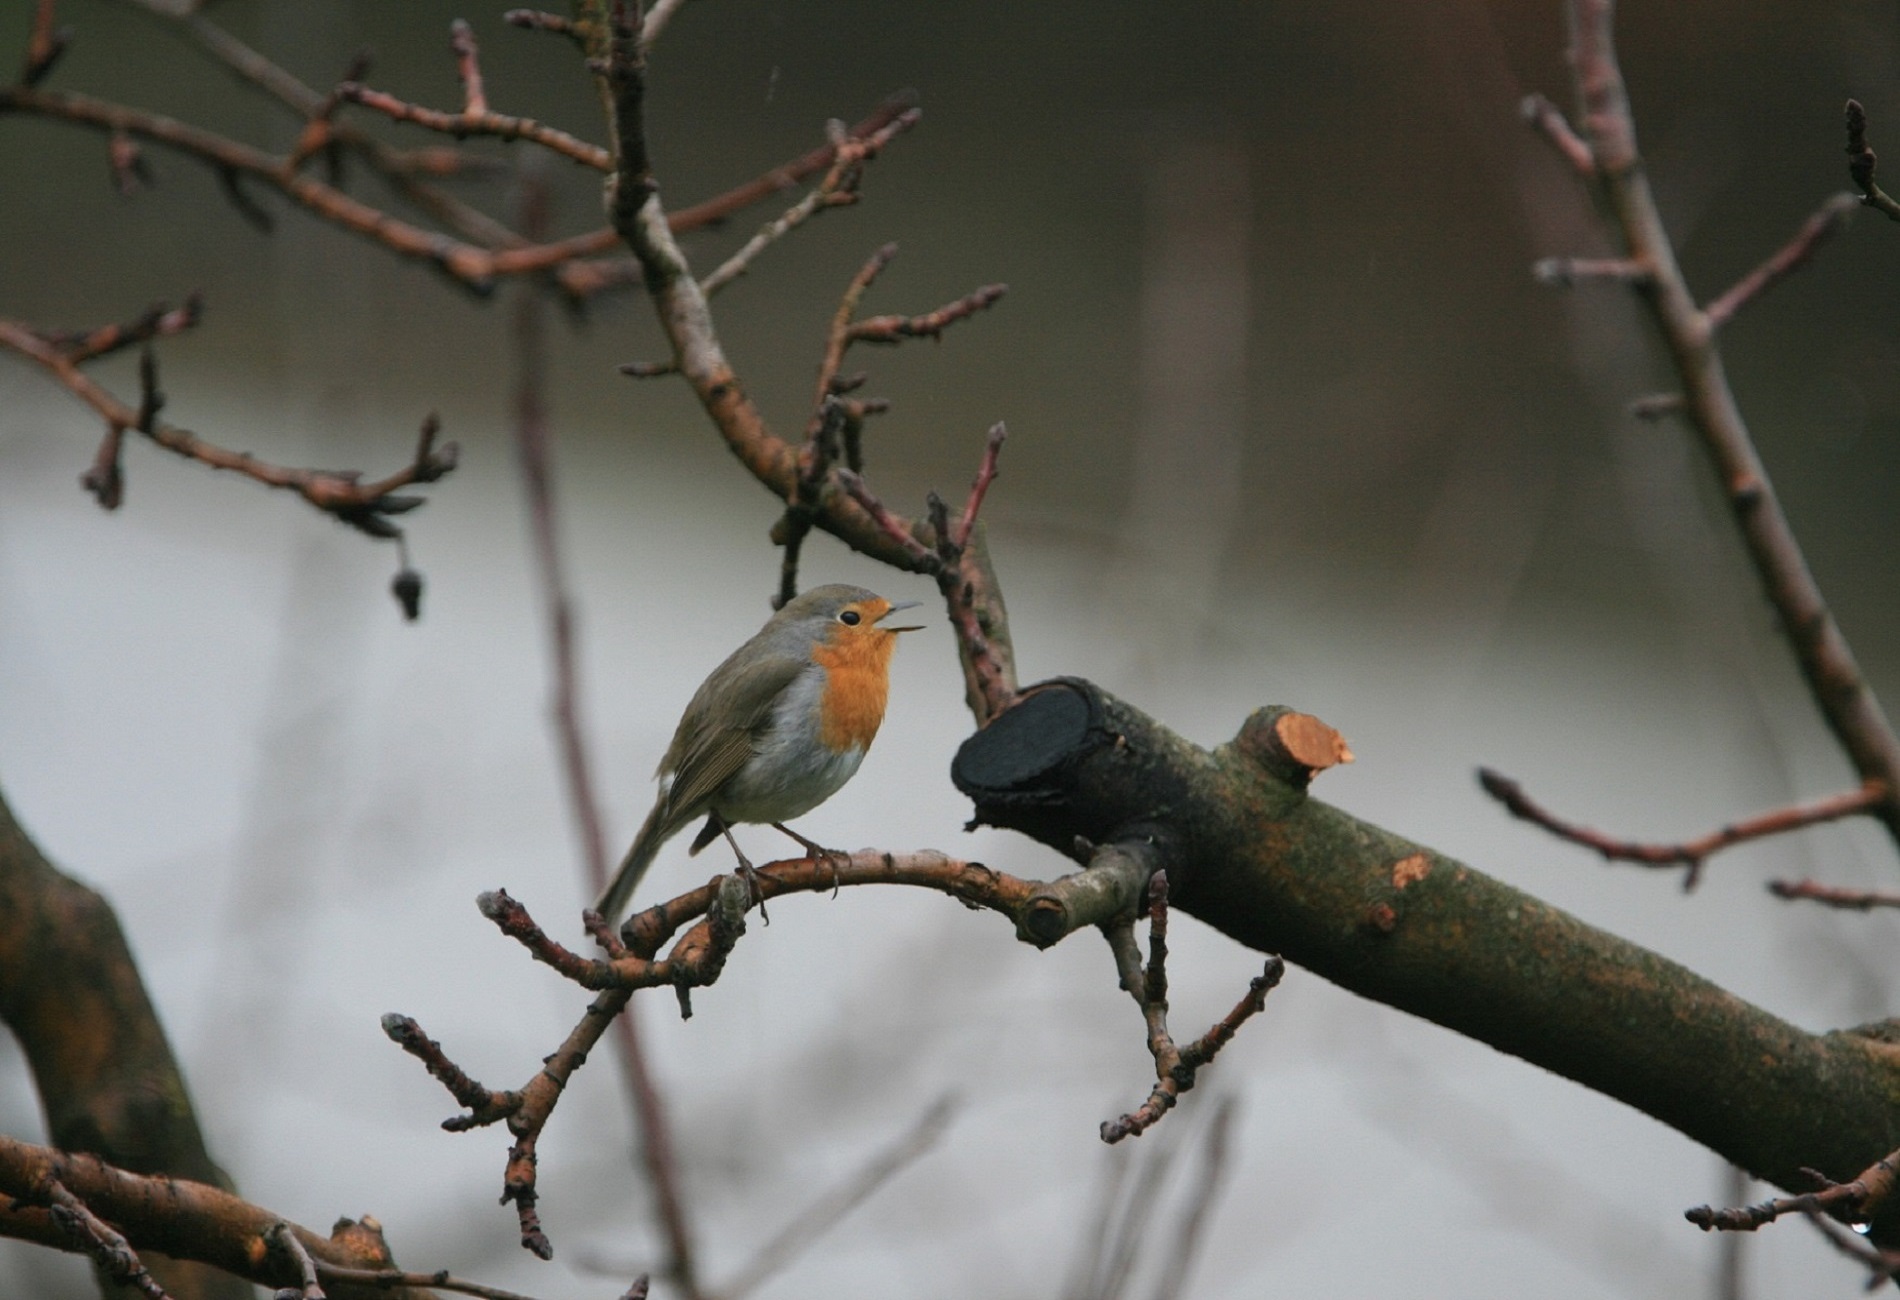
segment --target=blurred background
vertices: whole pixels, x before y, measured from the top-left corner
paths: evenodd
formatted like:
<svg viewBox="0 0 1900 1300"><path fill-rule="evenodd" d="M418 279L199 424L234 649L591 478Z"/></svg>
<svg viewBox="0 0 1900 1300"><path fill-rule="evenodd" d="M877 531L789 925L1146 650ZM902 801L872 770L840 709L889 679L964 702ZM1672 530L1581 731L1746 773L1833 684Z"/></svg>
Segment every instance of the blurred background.
<svg viewBox="0 0 1900 1300"><path fill-rule="evenodd" d="M1684 428L1629 420L1624 406L1669 382L1649 330L1621 289L1537 287L1535 258L1608 253L1587 192L1515 114L1528 91L1570 102L1557 3L893 3L708 0L685 7L651 60L652 152L673 205L708 197L800 153L901 86L919 91L925 121L870 168L863 204L814 221L717 301L728 352L779 431L798 430L836 295L873 248L901 243L864 310L917 313L1000 279L1009 297L941 340L851 356L894 407L868 433L870 482L906 512L934 487L959 500L994 420L1012 431L986 512L1025 679L1082 673L1211 746L1262 703L1289 702L1342 729L1359 757L1316 793L1656 949L1811 1030L1889 1015L1900 921L1777 905L1761 886L1778 875L1891 888L1893 849L1861 827L1829 827L1718 857L1697 894L1512 824L1471 779L1489 763L1573 818L1636 838L1675 839L1851 780L1807 702ZM259 192L276 233L254 232L202 166L152 148L156 187L120 200L98 136L57 122L0 120L0 314L45 327L90 327L202 289L205 323L159 345L169 421L282 464L395 469L431 409L464 457L409 525L425 616L405 626L386 591L394 555L288 498L130 443L126 505L108 516L77 486L100 430L45 374L0 358L0 782L41 847L116 903L186 1070L214 1152L248 1197L320 1229L342 1214L380 1217L400 1259L556 1298L613 1295L659 1251L617 1064L604 1053L577 1079L541 1144L541 1190L556 1261L527 1257L498 1195L505 1137L441 1133L448 1096L379 1033L382 1012L407 1012L492 1087L525 1081L586 1001L478 917L473 895L502 885L562 931L587 895L553 749L547 655L510 430L512 287L488 303ZM1153 1078L1137 1015L1089 939L1039 954L943 899L870 889L777 905L684 1024L655 999L645 1025L673 1111L707 1274L716 1288L816 1192L863 1165L947 1094L957 1107L943 1140L758 1294L1084 1295L1100 1204L1145 1176L1156 1219L1126 1295L1155 1294L1171 1235L1204 1178L1212 1115L1231 1107L1223 1177L1188 1288L1207 1297L1405 1289L1413 1297L1853 1294L1860 1277L1796 1223L1748 1239L1739 1290L1682 1208L1736 1195L1718 1158L1616 1103L1295 971L1174 1116L1141 1141L1105 1150L1095 1126L1139 1102ZM677 381L629 381L615 365L666 355L645 301L627 293L550 322L562 533L580 617L585 721L616 851L651 801L650 772L697 680L769 613L777 504L734 465ZM1626 5L1620 45L1656 187L1692 283L1713 298L1845 183L1841 102L1864 101L1875 147L1900 158L1900 26L1890 3ZM1879 694L1900 701L1900 334L1893 319L1900 231L1864 212L1844 237L1726 330L1730 377L1818 576ZM600 138L590 85L567 44L446 4L219 0L207 14L318 88L371 48L370 84L427 105L459 105L447 23L475 25L493 106ZM885 731L857 780L800 826L829 845L938 848L1035 877L1067 865L1020 837L969 834L946 768L968 725L947 627L905 641ZM49 84L156 109L281 151L299 126L133 3L68 0L76 41ZM1187 920L1175 929L1174 1023L1190 1034L1229 1008L1257 958ZM87 1268L46 1251L0 1244L0 1293L89 1296ZM805 581L860 580L898 599L933 594L818 537L806 548ZM600 224L597 181L562 161L543 164L562 234ZM11 1042L0 1043L0 1129L39 1138L38 1104ZM725 865L674 845L642 893L672 894ZM687 241L706 271L791 197ZM0 60L21 57L30 5L0 5ZM507 217L519 184L506 174L459 191ZM135 360L96 370L130 401Z"/></svg>

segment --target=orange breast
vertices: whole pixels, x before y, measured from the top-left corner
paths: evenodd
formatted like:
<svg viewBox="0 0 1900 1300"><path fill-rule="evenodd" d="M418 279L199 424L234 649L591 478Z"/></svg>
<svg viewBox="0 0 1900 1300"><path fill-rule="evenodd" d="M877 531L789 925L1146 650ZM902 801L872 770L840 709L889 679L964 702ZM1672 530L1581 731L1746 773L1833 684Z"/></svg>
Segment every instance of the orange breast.
<svg viewBox="0 0 1900 1300"><path fill-rule="evenodd" d="M867 749L876 735L886 707L888 691L888 668L897 637L895 633L871 626L858 629L838 629L832 638L814 650L814 658L826 671L826 682L820 705L820 742L836 753L851 748Z"/></svg>

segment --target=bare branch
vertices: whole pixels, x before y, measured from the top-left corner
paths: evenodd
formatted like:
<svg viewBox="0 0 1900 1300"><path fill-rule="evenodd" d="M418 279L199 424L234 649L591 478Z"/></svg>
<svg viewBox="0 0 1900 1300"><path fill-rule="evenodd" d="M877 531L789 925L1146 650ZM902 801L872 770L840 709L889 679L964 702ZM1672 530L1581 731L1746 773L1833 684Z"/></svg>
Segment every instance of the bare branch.
<svg viewBox="0 0 1900 1300"><path fill-rule="evenodd" d="M344 83L337 91L342 99L380 113L397 122L411 124L459 138L482 136L506 142L526 140L587 167L606 172L611 166L609 151L535 120L496 113L483 106L452 113L427 108L357 83Z"/></svg>
<svg viewBox="0 0 1900 1300"><path fill-rule="evenodd" d="M1552 258L1539 259L1532 267L1533 276L1541 283L1552 287L1569 288L1582 281L1595 280L1641 286L1649 283L1653 275L1653 268L1639 258Z"/></svg>
<svg viewBox="0 0 1900 1300"><path fill-rule="evenodd" d="M747 271L759 254L824 209L855 204L864 163L875 157L880 149L898 134L911 128L921 119L920 111L912 107L878 130L860 139L847 136L841 123L833 123L835 161L824 180L805 197L777 219L763 226L751 239L718 268L701 280L702 288L709 297Z"/></svg>
<svg viewBox="0 0 1900 1300"><path fill-rule="evenodd" d="M1842 1228L1832 1220L1822 1215L1810 1213L1804 1216L1838 1251L1863 1265L1869 1271L1866 1288L1870 1291L1900 1275L1900 1251L1878 1248L1857 1234Z"/></svg>
<svg viewBox="0 0 1900 1300"><path fill-rule="evenodd" d="M1808 220L1788 243L1704 309L1710 328L1721 328L1741 309L1783 278L1809 261L1820 247L1845 228L1860 200L1848 193L1832 196Z"/></svg>
<svg viewBox="0 0 1900 1300"><path fill-rule="evenodd" d="M1007 429L1001 421L990 430L982 460L954 534L954 546L960 552L966 548L975 527L984 496L997 474L1000 451L1007 436Z"/></svg>
<svg viewBox="0 0 1900 1300"><path fill-rule="evenodd" d="M1595 157L1589 145L1575 132L1560 109L1542 94L1532 94L1520 101L1520 114L1526 123L1538 129L1577 174L1587 179L1595 178L1597 171Z"/></svg>
<svg viewBox="0 0 1900 1300"><path fill-rule="evenodd" d="M287 468L217 446L186 430L158 422L155 417L163 402L150 361L142 369L143 390L139 409L130 408L84 374L69 356L20 323L0 320L0 345L36 362L106 420L109 436L85 482L107 508L118 505L122 484L117 472L117 436L127 430L137 430L157 446L215 469L235 472L270 487L295 492L313 506L372 537L394 540L402 533L390 518L422 506L423 498L398 494L401 488L436 481L456 468L458 450L455 444L433 445L438 426L433 416L424 421L411 464L384 478L365 483L358 472Z"/></svg>
<svg viewBox="0 0 1900 1300"><path fill-rule="evenodd" d="M904 520L895 515L872 493L857 474L847 470L837 472L836 476L840 485L872 519L887 538L901 546L920 568L934 572L942 563L936 553L918 541Z"/></svg>
<svg viewBox="0 0 1900 1300"><path fill-rule="evenodd" d="M1782 899L1813 901L1829 907L1844 910L1867 911L1883 908L1900 908L1900 893L1854 890L1829 886L1810 880L1794 881L1776 880L1770 882L1767 887L1770 893Z"/></svg>
<svg viewBox="0 0 1900 1300"><path fill-rule="evenodd" d="M1686 401L1681 393L1659 393L1636 399L1629 404L1628 413L1635 418L1652 422L1660 420L1669 415L1683 412L1686 407Z"/></svg>
<svg viewBox="0 0 1900 1300"><path fill-rule="evenodd" d="M106 325L89 331L57 331L40 333L40 337L74 363L83 363L156 338L181 333L196 326L202 318L203 300L200 294L192 293L181 307L171 308L161 303L131 321Z"/></svg>
<svg viewBox="0 0 1900 1300"><path fill-rule="evenodd" d="M78 1249L89 1256L106 1275L120 1284L133 1287L150 1300L170 1300L169 1295L147 1270L126 1238L103 1221L57 1179L49 1178L44 1186L44 1195L54 1222L64 1229Z"/></svg>
<svg viewBox="0 0 1900 1300"><path fill-rule="evenodd" d="M297 1271L301 1282L299 1287L281 1289L277 1294L278 1300L327 1300L319 1281L317 1265L296 1235L290 1224L280 1221L264 1234L266 1242L287 1256Z"/></svg>
<svg viewBox="0 0 1900 1300"><path fill-rule="evenodd" d="M424 1064L470 1112L445 1122L444 1128L461 1130L505 1121L514 1138L504 1170L503 1201L515 1203L523 1246L546 1259L553 1250L537 1214L536 1143L567 1085L638 988L671 987L680 992L715 983L745 926L744 916L750 905L785 893L829 891L859 884L902 884L927 888L1015 917L1030 896L1028 883L929 851L904 855L865 851L765 864L749 881L737 875L717 876L705 886L633 915L621 927L622 946L603 961L590 961L570 952L549 937L520 904L501 891L485 892L478 901L481 911L540 960L586 988L602 990L564 1040L520 1091L502 1093L475 1084L404 1016L385 1016L385 1032ZM665 958L658 951L678 935Z"/></svg>
<svg viewBox="0 0 1900 1300"><path fill-rule="evenodd" d="M1866 140L1867 119L1864 108L1856 99L1848 99L1845 108L1845 115L1850 176L1861 193L1860 202L1881 211L1894 220L1900 220L1900 202L1881 189L1875 182L1877 156Z"/></svg>
<svg viewBox="0 0 1900 1300"><path fill-rule="evenodd" d="M1155 871L1149 881L1150 957L1144 970L1127 921L1104 927L1120 973L1122 985L1141 1006L1147 1027L1148 1048L1155 1062L1158 1083L1138 1109L1101 1125L1101 1140L1111 1144L1142 1133L1159 1121L1195 1083L1198 1070L1211 1062L1246 1020L1263 1009L1266 995L1283 978L1285 963L1277 956L1268 956L1263 974L1250 981L1248 992L1224 1018L1184 1049L1177 1047L1167 1022L1166 934L1168 911L1167 872Z"/></svg>
<svg viewBox="0 0 1900 1300"><path fill-rule="evenodd" d="M946 327L970 317L998 301L1007 291L1007 285L994 284L984 286L930 313L909 317L886 315L853 322L848 331L848 341L878 344L895 344L911 338L940 336Z"/></svg>
<svg viewBox="0 0 1900 1300"><path fill-rule="evenodd" d="M218 1188L180 1178L138 1175L85 1154L68 1153L0 1136L0 1235L70 1250L76 1247L60 1217L112 1225L105 1231L133 1248L161 1251L172 1259L190 1260L267 1287L302 1286L304 1278L287 1255L269 1248L270 1234L287 1229L321 1269L326 1264L387 1275L394 1262L374 1220L340 1220L329 1238L286 1223L282 1217ZM401 1284L337 1284L330 1300L427 1300L430 1292L403 1275ZM60 1187L80 1208L63 1205L64 1198L47 1194ZM493 1300L513 1300L496 1292Z"/></svg>
<svg viewBox="0 0 1900 1300"><path fill-rule="evenodd" d="M1853 1180L1838 1184L1814 1169L1804 1171L1820 1187L1818 1191L1790 1197L1774 1198L1756 1205L1722 1210L1700 1205L1685 1212L1685 1218L1705 1230L1753 1231L1789 1213L1841 1215L1858 1222L1871 1218L1900 1180L1900 1149L1877 1160Z"/></svg>
<svg viewBox="0 0 1900 1300"><path fill-rule="evenodd" d="M37 0L33 23L28 39L25 62L21 76L22 83L29 87L36 85L48 75L71 41L72 33L70 28L56 26L55 0Z"/></svg>
<svg viewBox="0 0 1900 1300"><path fill-rule="evenodd" d="M1684 891L1695 888L1706 860L1715 853L1735 845L1855 815L1877 812L1889 795L1879 782L1867 782L1857 789L1755 815L1728 824L1697 839L1673 844L1642 843L1617 839L1561 819L1528 796L1519 782L1485 767L1478 772L1480 786L1515 817L1539 826L1557 837L1592 849L1609 861L1623 861L1656 868L1686 868Z"/></svg>
<svg viewBox="0 0 1900 1300"><path fill-rule="evenodd" d="M640 45L643 52L650 49L679 10L684 7L685 0L655 0L648 10L640 30Z"/></svg>
<svg viewBox="0 0 1900 1300"><path fill-rule="evenodd" d="M1681 379L1686 414L1706 447L1759 578L1793 650L1812 699L1864 784L1878 783L1885 794L1870 810L1900 844L1900 739L1869 688L1852 651L1829 610L1771 486L1725 376L1710 319L1698 309L1682 275L1642 167L1631 112L1612 40L1612 0L1571 0L1571 60L1582 105L1583 134L1592 147L1606 199L1632 263L1648 267L1651 278L1641 298L1664 336Z"/></svg>

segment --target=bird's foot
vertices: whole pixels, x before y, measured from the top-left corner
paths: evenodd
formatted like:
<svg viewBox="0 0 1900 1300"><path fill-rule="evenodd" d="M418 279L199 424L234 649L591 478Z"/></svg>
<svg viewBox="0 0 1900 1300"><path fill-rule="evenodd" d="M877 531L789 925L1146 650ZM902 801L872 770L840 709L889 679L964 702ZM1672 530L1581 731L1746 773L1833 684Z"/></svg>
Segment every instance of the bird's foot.
<svg viewBox="0 0 1900 1300"><path fill-rule="evenodd" d="M759 909L762 922L769 926L770 920L765 903L765 894L760 876L756 869L740 848L729 827L722 823L721 829L737 860L740 873L746 882Z"/></svg>
<svg viewBox="0 0 1900 1300"><path fill-rule="evenodd" d="M848 861L850 855L842 851L828 848L806 837L782 823L774 822L773 827L794 840L802 846L813 861L822 861L831 867L833 878L833 898L837 896L841 886L840 861Z"/></svg>

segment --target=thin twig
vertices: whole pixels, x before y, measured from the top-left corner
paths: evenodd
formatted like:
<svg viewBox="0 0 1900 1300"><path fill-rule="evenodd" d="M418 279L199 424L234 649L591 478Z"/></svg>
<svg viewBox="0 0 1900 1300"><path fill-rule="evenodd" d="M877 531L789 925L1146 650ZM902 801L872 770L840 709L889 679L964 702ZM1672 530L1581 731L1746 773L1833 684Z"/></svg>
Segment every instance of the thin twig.
<svg viewBox="0 0 1900 1300"><path fill-rule="evenodd" d="M443 1084L457 1103L467 1109L468 1114L452 1117L441 1124L446 1131L460 1131L485 1126L508 1119L520 1110L522 1102L519 1093L488 1089L473 1079L444 1053L436 1040L429 1038L416 1021L409 1017L391 1013L382 1018L381 1027L388 1038L422 1063L429 1074Z"/></svg>
<svg viewBox="0 0 1900 1300"><path fill-rule="evenodd" d="M530 118L517 117L470 107L452 113L427 108L360 84L347 82L337 90L343 100L382 114L395 122L411 124L458 138L481 136L505 142L527 141L594 170L607 171L612 164L607 150Z"/></svg>
<svg viewBox="0 0 1900 1300"><path fill-rule="evenodd" d="M1877 1160L1851 1181L1838 1183L1812 1168L1802 1171L1817 1183L1819 1191L1788 1197L1773 1198L1756 1205L1717 1210L1705 1205L1685 1210L1685 1218L1705 1230L1752 1231L1791 1213L1845 1215L1859 1222L1870 1218L1900 1183L1900 1149Z"/></svg>
<svg viewBox="0 0 1900 1300"><path fill-rule="evenodd" d="M1542 94L1532 94L1520 101L1520 114L1527 123L1537 128L1579 176L1589 179L1596 176L1596 162L1590 146L1576 133L1561 110Z"/></svg>
<svg viewBox="0 0 1900 1300"><path fill-rule="evenodd" d="M344 1267L317 1260L316 1265L319 1278L333 1282L395 1290L399 1288L434 1291L448 1291L475 1297L479 1300L537 1300L525 1294L456 1277L445 1270L430 1272L407 1271L398 1269L368 1269Z"/></svg>
<svg viewBox="0 0 1900 1300"><path fill-rule="evenodd" d="M172 308L160 303L130 321L110 324L87 331L44 331L39 336L75 363L83 363L153 339L183 332L196 326L202 320L203 302L201 294L192 293L181 307Z"/></svg>
<svg viewBox="0 0 1900 1300"><path fill-rule="evenodd" d="M640 29L640 45L643 52L650 49L659 38L672 19L684 5L685 0L656 0L648 9Z"/></svg>
<svg viewBox="0 0 1900 1300"><path fill-rule="evenodd" d="M668 217L669 229L676 235L716 225L746 209L794 187L831 166L836 158L836 144L828 141L802 155L714 198L681 209ZM860 139L879 132L915 107L916 98L911 92L901 92L888 97L846 133L849 138Z"/></svg>
<svg viewBox="0 0 1900 1300"><path fill-rule="evenodd" d="M1842 1227L1826 1216L1810 1212L1805 1217L1836 1250L1864 1266L1868 1271L1867 1290L1871 1291L1900 1275L1900 1250L1891 1250L1877 1247L1860 1236Z"/></svg>
<svg viewBox="0 0 1900 1300"><path fill-rule="evenodd" d="M864 163L876 157L880 149L898 134L910 129L921 119L920 111L912 107L876 132L858 139L846 134L842 123L832 123L835 159L823 181L777 219L764 225L750 240L711 273L701 279L702 288L709 297L746 272L762 252L823 210L856 204Z"/></svg>
<svg viewBox="0 0 1900 1300"><path fill-rule="evenodd" d="M867 487L860 476L848 470L840 470L835 472L839 483L876 524L885 536L900 546L927 572L940 571L941 558L917 539L905 522L886 507Z"/></svg>
<svg viewBox="0 0 1900 1300"><path fill-rule="evenodd" d="M464 87L464 113L472 117L479 117L487 113L488 105L479 62L479 48L472 28L465 20L458 18L451 22L451 51L456 57L458 77Z"/></svg>
<svg viewBox="0 0 1900 1300"><path fill-rule="evenodd" d="M1528 796L1519 782L1487 768L1479 768L1479 785L1513 816L1538 826L1559 838L1593 850L1607 860L1628 862L1654 868L1686 868L1684 890L1695 888L1707 859L1717 852L1739 844L1851 816L1876 812L1888 798L1885 787L1873 780L1856 789L1740 819L1696 839L1677 843L1645 843L1616 839L1559 818Z"/></svg>
<svg viewBox="0 0 1900 1300"><path fill-rule="evenodd" d="M1552 287L1569 288L1582 281L1592 280L1640 286L1648 284L1654 270L1640 258L1573 258L1551 257L1541 259L1533 265L1532 274L1539 282Z"/></svg>
<svg viewBox="0 0 1900 1300"><path fill-rule="evenodd" d="M1809 261L1820 247L1845 228L1860 200L1851 194L1838 194L1826 201L1803 225L1790 241L1703 310L1711 328L1722 328L1741 309L1783 278Z"/></svg>
<svg viewBox="0 0 1900 1300"><path fill-rule="evenodd" d="M109 1277L121 1284L135 1288L149 1300L170 1300L168 1294L146 1268L127 1239L104 1221L57 1179L47 1179L42 1191L54 1222L63 1227L73 1242Z"/></svg>
<svg viewBox="0 0 1900 1300"><path fill-rule="evenodd" d="M911 338L937 337L950 325L967 319L998 301L1007 291L1007 285L991 283L932 312L910 317L891 315L874 317L853 322L848 332L849 341L879 344L895 344Z"/></svg>
<svg viewBox="0 0 1900 1300"><path fill-rule="evenodd" d="M266 1234L266 1242L290 1259L300 1278L300 1286L277 1291L277 1300L327 1300L320 1282L318 1266L296 1235L290 1224L279 1221Z"/></svg>
<svg viewBox="0 0 1900 1300"><path fill-rule="evenodd" d="M1867 119L1864 107L1856 99L1848 99L1845 108L1845 115L1850 176L1861 192L1860 203L1880 210L1894 220L1900 221L1900 202L1880 188L1875 181L1877 156L1866 140Z"/></svg>
<svg viewBox="0 0 1900 1300"><path fill-rule="evenodd" d="M803 543L817 517L831 468L840 451L844 427L848 418L846 404L841 398L827 398L821 409L821 416L800 452L794 493L772 535L782 549L780 588L773 601L774 608L782 608L796 596L798 567Z"/></svg>
<svg viewBox="0 0 1900 1300"><path fill-rule="evenodd" d="M37 0L33 24L30 31L21 79L22 83L30 87L42 80L51 70L72 39L72 29L56 25L55 0Z"/></svg>
<svg viewBox="0 0 1900 1300"><path fill-rule="evenodd" d="M290 468L267 463L247 453L229 451L188 431L158 422L154 417L163 401L149 364L142 370L141 407L131 408L83 373L69 355L22 324L0 319L0 345L32 359L100 415L110 429L138 431L159 447L213 468L238 473L268 487L295 492L318 509L371 536L391 540L402 534L390 517L418 508L424 499L397 494L402 488L436 481L456 468L458 450L454 442L435 447L437 425L433 416L424 421L415 454L408 466L383 478L364 483L359 472Z"/></svg>
<svg viewBox="0 0 1900 1300"><path fill-rule="evenodd" d="M206 162L226 185L227 192L253 222L269 220L237 185L240 178L268 185L325 221L380 244L400 256L428 263L476 293L491 292L497 280L513 276L571 271L562 281L568 292L584 296L634 278L611 265L580 265L580 261L612 250L621 238L611 227L535 246L524 242L496 249L469 243L400 220L312 176L286 168L287 159L172 119L81 95L16 86L0 88L0 112L28 112L164 145ZM679 213L680 231L708 226L826 166L834 154L828 145L744 185ZM880 127L891 120L882 109L872 116Z"/></svg>
<svg viewBox="0 0 1900 1300"><path fill-rule="evenodd" d="M1777 880L1769 882L1767 887L1770 893L1785 900L1804 900L1843 910L1868 911L1883 908L1900 908L1900 893L1854 890L1830 886L1811 880L1792 881Z"/></svg>
<svg viewBox="0 0 1900 1300"><path fill-rule="evenodd" d="M954 534L954 544L959 551L966 549L977 521L977 517L988 488L997 475L1000 452L1007 435L1006 426L999 421L989 432L984 453Z"/></svg>
<svg viewBox="0 0 1900 1300"><path fill-rule="evenodd" d="M546 1259L553 1251L537 1211L536 1150L538 1140L571 1079L639 988L671 987L682 991L715 983L745 926L744 915L755 902L794 892L829 892L848 885L895 884L929 888L1015 918L1027 907L1030 883L932 852L899 855L864 851L770 863L756 869L751 882L737 875L720 876L700 888L630 917L621 928L626 945L606 961L589 961L569 952L549 937L520 904L501 891L486 892L477 901L484 914L539 959L584 986L603 990L533 1077L517 1092L497 1093L475 1084L404 1016L385 1016L384 1031L429 1068L471 1112L444 1124L459 1131L504 1121L515 1139L505 1164L503 1200L515 1204L523 1246ZM678 936L667 956L659 957L660 948Z"/></svg>
<svg viewBox="0 0 1900 1300"><path fill-rule="evenodd" d="M1269 956L1262 974L1250 981L1248 992L1222 1020L1185 1048L1177 1047L1167 1021L1166 933L1168 916L1168 885L1166 872L1158 870L1149 879L1150 957L1142 969L1130 926L1125 922L1103 928L1119 968L1121 985L1134 996L1145 1017L1148 1047L1155 1063L1157 1081L1147 1100L1134 1111L1099 1126L1102 1141L1113 1144L1146 1131L1175 1106L1180 1094L1193 1088L1198 1070L1212 1061L1245 1021L1263 1009L1266 996L1284 975L1284 961L1277 956Z"/></svg>

